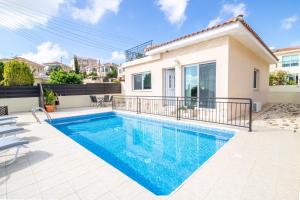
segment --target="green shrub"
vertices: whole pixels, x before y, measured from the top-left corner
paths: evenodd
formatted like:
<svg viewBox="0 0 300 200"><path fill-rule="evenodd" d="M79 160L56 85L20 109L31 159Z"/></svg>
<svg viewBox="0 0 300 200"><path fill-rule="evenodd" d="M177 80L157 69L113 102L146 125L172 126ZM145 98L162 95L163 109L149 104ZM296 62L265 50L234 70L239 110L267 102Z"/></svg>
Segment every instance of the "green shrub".
<svg viewBox="0 0 300 200"><path fill-rule="evenodd" d="M118 74L117 69L115 68L111 68L111 71L107 73L106 77L109 78L117 78Z"/></svg>
<svg viewBox="0 0 300 200"><path fill-rule="evenodd" d="M289 80L289 73L285 71L281 70L276 71L272 72L269 75L269 84L270 86L283 85L295 85L296 83L295 81L291 80Z"/></svg>
<svg viewBox="0 0 300 200"><path fill-rule="evenodd" d="M97 76L97 73L93 71L94 72L91 72L86 76L91 77Z"/></svg>
<svg viewBox="0 0 300 200"><path fill-rule="evenodd" d="M81 74L77 74L74 72L64 72L63 70L59 69L55 71L53 71L51 72L49 82L51 84L82 84L83 82L83 78Z"/></svg>
<svg viewBox="0 0 300 200"><path fill-rule="evenodd" d="M34 81L34 78L32 73L30 69L26 63L13 60L4 64L4 68L2 84L6 86L12 86L29 85L33 85Z"/></svg>

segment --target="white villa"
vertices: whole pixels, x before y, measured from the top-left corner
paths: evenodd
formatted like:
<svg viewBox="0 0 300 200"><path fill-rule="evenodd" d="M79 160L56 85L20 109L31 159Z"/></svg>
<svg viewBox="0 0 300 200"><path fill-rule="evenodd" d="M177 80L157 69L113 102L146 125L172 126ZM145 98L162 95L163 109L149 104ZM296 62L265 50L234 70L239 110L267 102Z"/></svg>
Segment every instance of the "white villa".
<svg viewBox="0 0 300 200"><path fill-rule="evenodd" d="M299 79L300 71L299 58L300 60L300 47L291 47L287 48L283 48L277 49L274 51L274 53L277 57L279 60L278 64L274 64L270 66L270 71L280 70L287 71L289 74L289 80L295 81L295 83L299 85L300 83Z"/></svg>
<svg viewBox="0 0 300 200"><path fill-rule="evenodd" d="M122 68L124 69L125 81L125 95L150 96L177 96L209 98L220 97L237 97L252 98L254 102L259 102L263 104L267 102L269 65L277 63L277 58L262 40L248 24L244 20L242 16L238 16L218 25L186 35L176 39L146 48L145 52L146 56L142 58L123 63Z"/></svg>

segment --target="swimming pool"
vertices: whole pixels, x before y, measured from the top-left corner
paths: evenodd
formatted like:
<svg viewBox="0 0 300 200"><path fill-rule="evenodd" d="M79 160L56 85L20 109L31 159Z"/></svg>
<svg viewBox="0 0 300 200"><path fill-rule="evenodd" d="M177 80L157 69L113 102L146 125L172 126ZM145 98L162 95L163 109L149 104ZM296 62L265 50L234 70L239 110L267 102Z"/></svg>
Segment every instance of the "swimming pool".
<svg viewBox="0 0 300 200"><path fill-rule="evenodd" d="M234 135L234 131L223 130L208 128L181 122L177 122L149 117L139 115L115 112L102 113L65 118L53 119L50 124L78 143L146 188L157 195L167 195L173 192L177 188Z"/></svg>

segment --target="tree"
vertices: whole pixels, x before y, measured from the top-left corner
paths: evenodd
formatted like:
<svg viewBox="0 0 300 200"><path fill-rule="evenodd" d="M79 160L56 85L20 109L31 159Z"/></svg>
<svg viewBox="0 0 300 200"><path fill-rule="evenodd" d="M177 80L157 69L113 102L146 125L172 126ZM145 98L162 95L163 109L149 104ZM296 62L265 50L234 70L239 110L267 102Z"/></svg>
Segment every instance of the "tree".
<svg viewBox="0 0 300 200"><path fill-rule="evenodd" d="M107 78L117 78L118 74L117 69L113 67L112 66L110 73L109 71L106 75Z"/></svg>
<svg viewBox="0 0 300 200"><path fill-rule="evenodd" d="M53 65L49 67L47 73L46 71L46 75L50 75L53 71L62 70L63 70L61 65Z"/></svg>
<svg viewBox="0 0 300 200"><path fill-rule="evenodd" d="M74 55L74 63L75 73L78 74L80 73L80 68L77 57L78 56Z"/></svg>
<svg viewBox="0 0 300 200"><path fill-rule="evenodd" d="M290 81L288 77L289 77L289 73L285 71L281 70L276 71L272 72L271 72L269 76L269 84L270 86L279 85L293 85L295 81Z"/></svg>
<svg viewBox="0 0 300 200"><path fill-rule="evenodd" d="M95 71L91 72L87 75L87 76L93 80L97 80L97 72L93 72Z"/></svg>
<svg viewBox="0 0 300 200"><path fill-rule="evenodd" d="M57 69L59 70L53 71L51 72L49 82L51 84L82 84L83 82L83 78L81 74L77 74L74 72L65 72L61 69Z"/></svg>
<svg viewBox="0 0 300 200"><path fill-rule="evenodd" d="M34 81L33 73L32 73L30 69L26 63L14 60L4 64L4 68L2 84L6 86L10 86L29 85L33 85Z"/></svg>
<svg viewBox="0 0 300 200"><path fill-rule="evenodd" d="M95 71L91 72L86 76L90 77L94 77L97 76L97 72L93 72Z"/></svg>
<svg viewBox="0 0 300 200"><path fill-rule="evenodd" d="M4 78L3 76L4 68L4 63L2 62L0 62L0 84L1 82Z"/></svg>

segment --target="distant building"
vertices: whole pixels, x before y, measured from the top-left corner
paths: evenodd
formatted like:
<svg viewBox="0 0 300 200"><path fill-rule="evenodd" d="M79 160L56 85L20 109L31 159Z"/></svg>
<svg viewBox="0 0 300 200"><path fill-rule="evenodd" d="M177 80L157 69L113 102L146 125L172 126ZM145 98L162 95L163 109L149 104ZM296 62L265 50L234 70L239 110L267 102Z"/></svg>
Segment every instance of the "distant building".
<svg viewBox="0 0 300 200"><path fill-rule="evenodd" d="M26 63L28 65L34 76L35 81L35 85L37 83L43 82L48 79L45 73L45 66L21 57L16 57L18 56L11 58L6 58L0 59L1 62L8 62L14 60Z"/></svg>
<svg viewBox="0 0 300 200"><path fill-rule="evenodd" d="M286 48L274 49L274 54L276 55L279 60L280 61L276 64L270 65L270 69L271 73L273 71L280 70L287 71L289 74L289 80L291 81L295 81L296 84L300 85L299 77L300 75L300 66L299 62L300 58L300 47L290 47Z"/></svg>
<svg viewBox="0 0 300 200"><path fill-rule="evenodd" d="M56 62L43 63L44 66L45 64L45 71L49 71L54 68L61 67L63 71L68 72L69 72L73 69L71 67L65 64L55 61Z"/></svg>
<svg viewBox="0 0 300 200"><path fill-rule="evenodd" d="M107 73L111 72L113 68L117 69L118 71L119 66L118 64L112 63L104 63L106 64L102 64L98 69L97 73L99 77L103 78L107 76Z"/></svg>
<svg viewBox="0 0 300 200"><path fill-rule="evenodd" d="M77 58L80 69L81 72L85 72L89 73L95 70L96 71L98 70L96 69L100 67L100 60L95 59L91 58L78 57L77 55ZM74 58L73 61L73 67L75 70L74 65Z"/></svg>

